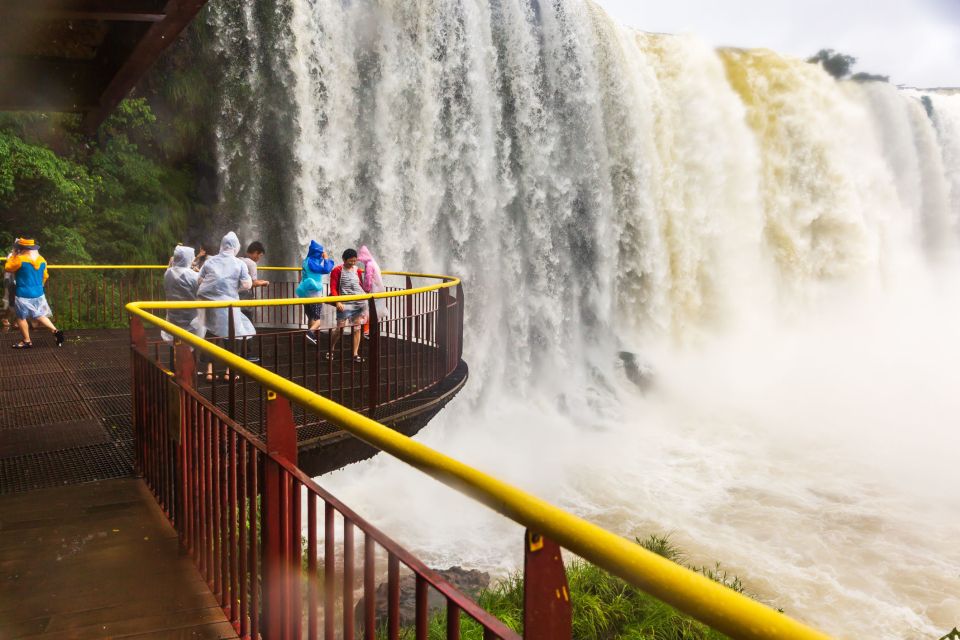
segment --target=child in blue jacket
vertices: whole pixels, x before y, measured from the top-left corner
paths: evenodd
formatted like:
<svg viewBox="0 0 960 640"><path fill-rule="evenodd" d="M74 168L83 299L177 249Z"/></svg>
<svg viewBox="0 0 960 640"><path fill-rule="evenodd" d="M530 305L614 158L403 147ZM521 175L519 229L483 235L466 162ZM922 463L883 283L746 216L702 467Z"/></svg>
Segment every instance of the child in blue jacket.
<svg viewBox="0 0 960 640"><path fill-rule="evenodd" d="M315 241L311 240L307 256L302 264L302 276L301 281L296 291L296 296L302 298L323 297L323 276L329 274L334 266L334 261L328 258L323 246ZM309 324L309 330L314 331L319 328L322 321L322 304L304 304ZM315 343L314 337L308 332L307 339Z"/></svg>
<svg viewBox="0 0 960 640"><path fill-rule="evenodd" d="M16 349L31 348L30 331L30 320L36 320L54 334L58 347L62 347L65 337L63 331L58 330L49 317L53 313L46 299L44 286L48 277L46 261L39 253L39 246L31 239L17 238L13 252L6 262L5 271L15 277L15 292L14 305L17 323L22 335L22 340L12 346Z"/></svg>

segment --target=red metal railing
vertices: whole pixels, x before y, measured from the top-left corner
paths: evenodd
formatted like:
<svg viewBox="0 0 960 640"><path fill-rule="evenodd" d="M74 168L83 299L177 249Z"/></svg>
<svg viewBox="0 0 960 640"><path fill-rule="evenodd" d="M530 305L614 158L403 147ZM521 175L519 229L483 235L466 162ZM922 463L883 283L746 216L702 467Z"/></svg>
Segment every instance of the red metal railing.
<svg viewBox="0 0 960 640"><path fill-rule="evenodd" d="M454 296L448 288L385 299L385 318L378 318L377 304L369 303L370 322L359 349L364 363L352 360L351 335L343 335L333 350L329 349L335 334L341 330L328 324L310 333L302 329L270 331L239 340L229 336L208 338L211 342L258 363L262 367L353 410L369 415L385 415L405 400L430 391L442 383L460 366L463 346L463 289L458 285ZM252 432L263 435L266 428L266 391L243 376L230 374L218 365L212 367L212 375L206 375L207 366L205 362L199 365L194 386L232 419ZM300 440L325 437L340 432L339 428L307 413L297 412L297 428L305 430ZM302 315L302 305L257 308L259 323L295 324L301 319L291 311L285 313L259 314L263 309L287 309ZM146 346L160 366L172 367L173 357L170 345L159 340L149 340ZM406 277L406 289L413 289L411 278ZM347 327L346 332L361 331L361 327Z"/></svg>
<svg viewBox="0 0 960 640"><path fill-rule="evenodd" d="M164 271L162 267L146 267L140 268L120 267L114 268L104 267L78 268L70 266L51 266L46 287L46 294L54 313L54 318L60 328L92 328L125 326L127 322L126 304L134 300L163 299L163 277Z"/></svg>
<svg viewBox="0 0 960 640"><path fill-rule="evenodd" d="M430 617L428 602L430 589L439 593L445 601L445 638L459 639L462 615L482 625L484 638L520 639L515 633L296 468L296 441L292 406L287 398L268 391L266 398L266 444L229 417L193 387L195 365L190 347L176 345L175 373L158 365L147 346L141 323L133 319L133 366L136 448L136 465L178 532L181 545L192 557L231 622L243 638L354 638L359 630L364 638L401 638L400 577L404 569L416 576L414 637L427 639ZM377 620L377 579L386 575L386 619ZM362 533L362 551L355 539L356 532Z"/></svg>
<svg viewBox="0 0 960 640"><path fill-rule="evenodd" d="M128 320L124 306L132 301L163 299L163 278L166 267L155 265L50 265L49 276L46 286L46 293L58 325L64 328L95 328L125 326ZM254 291L254 299L294 298L300 275L300 270L267 267L262 277L269 279L269 285ZM262 326L279 327L296 327L305 326L301 307L275 307L256 310L256 319Z"/></svg>

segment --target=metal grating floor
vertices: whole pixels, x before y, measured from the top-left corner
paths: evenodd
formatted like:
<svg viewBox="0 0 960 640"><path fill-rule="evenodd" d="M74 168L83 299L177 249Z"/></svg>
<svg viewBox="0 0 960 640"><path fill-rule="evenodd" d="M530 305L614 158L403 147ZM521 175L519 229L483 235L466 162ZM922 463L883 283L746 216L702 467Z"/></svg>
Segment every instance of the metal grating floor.
<svg viewBox="0 0 960 640"><path fill-rule="evenodd" d="M0 333L0 494L128 476L132 474L133 442L130 387L130 356L126 329L69 331L67 344L58 350L51 341L38 338L33 349L18 352L9 348L17 335ZM292 350L280 343L277 350L265 349L263 364L307 387L324 390L331 381L340 387L339 373L332 380L326 367L316 368L316 351L304 352L304 345L295 344ZM427 409L444 398L449 380L435 387L379 408L374 417L388 424L408 414ZM318 446L317 441L339 432L338 428L299 407L294 407L298 440L306 446ZM260 436L261 387L253 382L237 394L237 419ZM227 414L227 384L217 383L215 404ZM215 390L201 379L200 392L210 400ZM452 375L450 385L466 375ZM355 391L349 384L343 391L348 395ZM342 382L351 380L349 368Z"/></svg>
<svg viewBox="0 0 960 640"><path fill-rule="evenodd" d="M128 476L132 474L132 427L130 413L129 341L126 330L87 330L68 332L66 345L59 349L45 336L37 336L33 350L14 351L10 347L19 336L15 333L0 333L0 494Z"/></svg>

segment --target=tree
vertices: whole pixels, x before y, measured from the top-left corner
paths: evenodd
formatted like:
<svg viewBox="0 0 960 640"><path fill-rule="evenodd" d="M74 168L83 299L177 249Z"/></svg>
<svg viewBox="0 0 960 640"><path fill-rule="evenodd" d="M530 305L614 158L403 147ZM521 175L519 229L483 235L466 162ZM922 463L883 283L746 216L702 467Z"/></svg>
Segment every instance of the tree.
<svg viewBox="0 0 960 640"><path fill-rule="evenodd" d="M821 49L817 54L807 60L808 63L819 64L831 75L837 79L842 79L848 76L851 72L852 67L856 64L858 58L837 52L832 49Z"/></svg>
<svg viewBox="0 0 960 640"><path fill-rule="evenodd" d="M858 72L851 77L851 80L858 82L889 82L889 76L874 74L863 72Z"/></svg>

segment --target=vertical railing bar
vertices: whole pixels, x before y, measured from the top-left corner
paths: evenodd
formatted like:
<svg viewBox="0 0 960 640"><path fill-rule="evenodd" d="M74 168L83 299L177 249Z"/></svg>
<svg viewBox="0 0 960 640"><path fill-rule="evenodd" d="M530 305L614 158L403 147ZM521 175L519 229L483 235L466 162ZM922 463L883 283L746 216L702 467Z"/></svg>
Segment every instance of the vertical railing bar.
<svg viewBox="0 0 960 640"><path fill-rule="evenodd" d="M249 527L248 518L251 517L248 502L250 495L248 490L249 480L248 443L246 438L241 438L237 465L240 477L239 488L240 489L238 519L239 536L238 559L238 571L240 636L244 638L249 635L249 624L248 617L249 613L247 581L247 537L249 533Z"/></svg>
<svg viewBox="0 0 960 640"><path fill-rule="evenodd" d="M237 622L239 617L238 602L238 557L237 553L238 543L238 495L237 458L237 433L231 428L228 432L229 452L229 468L228 472L229 484L229 523L230 543L229 592L230 616L231 622Z"/></svg>
<svg viewBox="0 0 960 640"><path fill-rule="evenodd" d="M447 640L460 640L460 608L456 603L451 600L447 600L447 614L446 637Z"/></svg>
<svg viewBox="0 0 960 640"><path fill-rule="evenodd" d="M428 620L427 616L428 610L428 585L425 578L417 573L416 578L415 603L415 636L416 640L428 640Z"/></svg>
<svg viewBox="0 0 960 640"><path fill-rule="evenodd" d="M353 523L344 515L343 520L343 590L342 594L343 608L343 640L354 640L353 590L354 586L354 563L355 559L354 546L354 530Z"/></svg>
<svg viewBox="0 0 960 640"><path fill-rule="evenodd" d="M375 559L375 541L371 533L365 533L364 539L364 640L375 640L376 632L376 620L375 616L376 608Z"/></svg>
<svg viewBox="0 0 960 640"><path fill-rule="evenodd" d="M335 571L336 565L335 550L334 507L325 501L324 541L324 640L334 640L335 630Z"/></svg>
<svg viewBox="0 0 960 640"><path fill-rule="evenodd" d="M258 544L261 512L258 501L260 484L259 480L260 466L258 462L259 450L254 447L250 447L250 494L250 512L249 516L250 528L249 544L250 604L250 636L255 639L260 635L260 617L259 564L260 551Z"/></svg>
<svg viewBox="0 0 960 640"><path fill-rule="evenodd" d="M318 602L317 583L318 579L317 568L317 495L309 490L307 499L308 513L308 540L307 544L308 562L308 640L318 640Z"/></svg>
<svg viewBox="0 0 960 640"><path fill-rule="evenodd" d="M400 591L399 578L399 558L392 553L388 553L388 640L399 640L400 625L399 622L399 595Z"/></svg>

